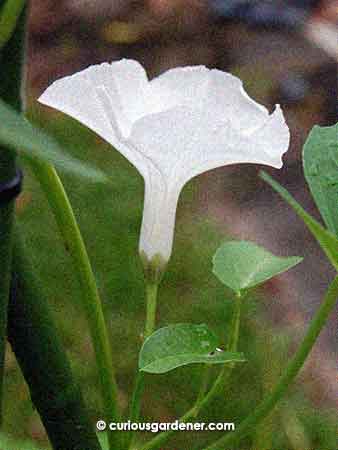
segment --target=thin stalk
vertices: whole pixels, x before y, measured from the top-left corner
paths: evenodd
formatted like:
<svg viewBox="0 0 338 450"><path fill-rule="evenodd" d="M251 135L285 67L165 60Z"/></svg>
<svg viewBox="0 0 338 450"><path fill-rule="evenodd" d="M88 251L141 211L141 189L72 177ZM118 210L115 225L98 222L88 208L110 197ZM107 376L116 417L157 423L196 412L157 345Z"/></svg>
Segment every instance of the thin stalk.
<svg viewBox="0 0 338 450"><path fill-rule="evenodd" d="M144 340L152 334L155 330L156 314L157 305L158 283L151 283L146 280L146 299L147 307L146 314L145 329L143 338ZM132 422L138 422L140 415L141 404L144 388L144 373L139 371L138 371L135 379L134 386L131 403L129 419ZM127 434L126 444L126 448L131 447L134 434L135 433L131 432Z"/></svg>
<svg viewBox="0 0 338 450"><path fill-rule="evenodd" d="M146 292L147 308L146 321L145 325L144 340L148 337L153 333L155 329L156 315L157 301L158 287L158 283L146 283Z"/></svg>
<svg viewBox="0 0 338 450"><path fill-rule="evenodd" d="M177 420L184 423L194 419L200 414L202 410L208 406L216 397L222 393L229 380L233 367L233 363L223 367L209 391L208 391L204 397L198 396L195 405ZM241 303L242 298L239 294L236 299L234 315L232 320L229 339L227 347L227 351L236 351L238 343L240 323ZM139 450L155 450L160 448L176 431L172 430L161 433L142 446Z"/></svg>
<svg viewBox="0 0 338 450"><path fill-rule="evenodd" d="M265 418L269 415L276 405L282 398L292 382L296 377L302 368L329 316L335 305L338 298L338 277L337 275L329 287L318 310L310 324L307 332L298 350L286 368L280 380L276 386L251 415L244 420L237 429L235 433L229 434L221 438L205 449L207 450L217 450L228 449L230 445L238 444L244 438Z"/></svg>
<svg viewBox="0 0 338 450"><path fill-rule="evenodd" d="M230 363L223 366L223 367L211 388L202 400L196 405L191 409L195 410L197 406L197 410L195 413L196 417L199 413L200 415L201 410L208 406L211 402L214 399L222 392L224 392L230 377L234 364ZM234 311L230 328L229 339L226 348L227 351L231 352L235 352L237 351L239 336L242 298L240 294L237 294L234 306L235 310Z"/></svg>
<svg viewBox="0 0 338 450"><path fill-rule="evenodd" d="M242 297L241 293L237 293L235 301L235 305L234 307L235 309L232 320L230 336L229 341L227 347L227 351L232 352L236 352L237 350L238 343L239 337L240 321L241 313Z"/></svg>
<svg viewBox="0 0 338 450"><path fill-rule="evenodd" d="M32 400L39 413L54 450L101 450L93 425L87 414L79 386L74 380L67 357L57 330L57 326L51 313L40 283L35 274L24 244L21 240L20 232L16 228L14 235L12 285L8 314L8 338L30 390Z"/></svg>
<svg viewBox="0 0 338 450"><path fill-rule="evenodd" d="M202 369L202 373L200 387L195 404L195 409L196 413L195 415L197 416L200 406L203 400L207 393L210 379L210 374L211 366L205 363Z"/></svg>
<svg viewBox="0 0 338 450"><path fill-rule="evenodd" d="M105 417L106 422L118 422L117 395L118 390L113 367L111 350L108 333L104 317L100 298L95 279L84 242L70 203L61 181L52 165L40 162L33 165L34 173L40 183L55 217L66 247L72 258L74 267L80 283L82 293L81 297L85 308L99 373ZM108 432L110 450L116 450L118 446L117 433Z"/></svg>

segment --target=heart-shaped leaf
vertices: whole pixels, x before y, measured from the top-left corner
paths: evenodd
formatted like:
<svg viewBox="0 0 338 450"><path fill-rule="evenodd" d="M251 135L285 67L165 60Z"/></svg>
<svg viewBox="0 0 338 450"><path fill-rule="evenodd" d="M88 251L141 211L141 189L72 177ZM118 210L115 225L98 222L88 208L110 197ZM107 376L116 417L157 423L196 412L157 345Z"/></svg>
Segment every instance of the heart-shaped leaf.
<svg viewBox="0 0 338 450"><path fill-rule="evenodd" d="M176 324L162 328L158 330L145 340L139 356L139 369L145 372L158 374L167 372L178 367L194 363L221 364L245 361L243 354L226 352L218 349L219 342L215 335L210 331L206 325L182 324Z"/></svg>
<svg viewBox="0 0 338 450"><path fill-rule="evenodd" d="M237 293L239 293L243 290L254 287L289 269L302 261L301 257L278 257L272 254L263 248L251 242L245 241L230 241L222 244L216 252L213 259L213 272L218 278L223 283Z"/></svg>
<svg viewBox="0 0 338 450"><path fill-rule="evenodd" d="M291 206L304 222L312 233L334 267L338 272L338 241L337 237L327 230L309 214L304 210L288 192L288 191L264 172L261 172L260 176L275 190L279 193L284 200Z"/></svg>
<svg viewBox="0 0 338 450"><path fill-rule="evenodd" d="M304 173L309 186L318 208L319 209L328 229L338 237L338 142L337 138L338 134L338 124L327 127L314 126L311 131L304 146L303 153L303 161Z"/></svg>
<svg viewBox="0 0 338 450"><path fill-rule="evenodd" d="M96 182L103 182L108 180L108 177L98 170L92 168L68 155L54 139L40 129L34 126L0 99L0 144L1 144L14 151L30 162L34 163L34 160L42 161L46 161L63 170L86 177Z"/></svg>

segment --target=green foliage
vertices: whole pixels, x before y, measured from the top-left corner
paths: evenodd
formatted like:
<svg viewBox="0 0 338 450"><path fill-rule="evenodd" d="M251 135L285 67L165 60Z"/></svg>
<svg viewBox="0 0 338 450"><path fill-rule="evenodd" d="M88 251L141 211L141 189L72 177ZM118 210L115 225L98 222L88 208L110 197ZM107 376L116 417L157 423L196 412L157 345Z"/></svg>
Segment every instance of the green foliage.
<svg viewBox="0 0 338 450"><path fill-rule="evenodd" d="M338 237L338 124L328 127L315 126L311 131L306 141L303 151L303 164L305 176L314 198L328 229Z"/></svg>
<svg viewBox="0 0 338 450"><path fill-rule="evenodd" d="M139 370L151 373L165 373L178 367L194 363L219 364L238 362L243 362L244 358L242 354L236 353L225 352L217 348L219 344L217 337L210 331L206 325L180 324L176 324L161 328L145 340L139 356Z"/></svg>
<svg viewBox="0 0 338 450"><path fill-rule="evenodd" d="M246 241L229 241L221 245L213 257L213 272L222 283L237 293L249 288L252 288L293 267L303 260L299 257L278 257L253 243Z"/></svg>
<svg viewBox="0 0 338 450"><path fill-rule="evenodd" d="M17 113L0 99L0 143L14 151L18 150L19 154L28 161L33 163L42 160L56 165L56 167L85 177L91 179L96 182L103 182L108 180L101 172L96 169L90 168L86 163L81 163L66 153L54 139L41 130L29 123L24 117Z"/></svg>
<svg viewBox="0 0 338 450"><path fill-rule="evenodd" d="M261 178L265 180L275 191L279 193L284 200L291 206L302 219L317 240L319 244L336 270L338 271L338 240L331 232L327 230L318 222L302 208L288 192L288 191L264 172L261 173Z"/></svg>

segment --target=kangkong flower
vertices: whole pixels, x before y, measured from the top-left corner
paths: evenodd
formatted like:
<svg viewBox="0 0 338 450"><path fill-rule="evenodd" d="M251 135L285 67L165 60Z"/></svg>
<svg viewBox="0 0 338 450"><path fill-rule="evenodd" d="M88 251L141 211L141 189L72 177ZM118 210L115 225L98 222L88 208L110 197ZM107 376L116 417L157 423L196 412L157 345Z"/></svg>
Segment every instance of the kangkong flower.
<svg viewBox="0 0 338 450"><path fill-rule="evenodd" d="M221 166L237 163L252 163L265 164L278 168L282 166L282 154L287 150L289 143L289 131L278 104L271 116L266 108L252 100L243 89L242 82L231 74L201 66L184 67L172 69L149 81L143 67L135 60L122 60L117 62L94 65L73 75L55 81L39 98L40 102L64 112L89 127L118 150L139 170L145 180L145 197L139 249L147 263L157 261L168 262L172 249L176 210L179 195L186 182L200 173Z"/></svg>

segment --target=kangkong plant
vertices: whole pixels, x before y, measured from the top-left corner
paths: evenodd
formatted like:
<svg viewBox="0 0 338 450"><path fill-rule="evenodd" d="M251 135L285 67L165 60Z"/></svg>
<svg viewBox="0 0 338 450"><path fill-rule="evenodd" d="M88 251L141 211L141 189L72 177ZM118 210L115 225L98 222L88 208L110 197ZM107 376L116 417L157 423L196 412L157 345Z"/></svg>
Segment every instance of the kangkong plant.
<svg viewBox="0 0 338 450"><path fill-rule="evenodd" d="M30 389L32 399L45 426L52 448L56 450L153 450L162 448L178 430L169 428L144 441L133 431L124 434L108 426L124 421L141 422L144 387L152 380L145 373L157 377L187 365L185 371L200 369L198 394L191 407L178 419L181 424L202 418L207 406L223 396L231 383L231 375L240 367L243 373L250 368L252 355L246 355L240 347L243 307L253 289L302 262L302 257L279 257L252 242L229 240L221 244L210 262L214 274L233 299L232 317L226 327L226 336L219 337L207 324L182 322L177 308L177 322L158 328L156 324L158 288L172 253L177 203L183 187L189 180L205 171L232 164L250 163L282 168L282 155L288 150L290 134L279 104L270 115L267 109L250 98L237 77L219 70L198 66L174 68L151 80L137 60L123 60L93 66L52 83L39 98L39 102L63 112L87 126L121 153L143 176L145 187L143 214L139 242L139 251L144 269L147 307L144 331L140 345L134 388L127 412L122 411L118 397L119 384L113 361L112 345L97 284L73 209L55 167L72 175L85 177L93 182L109 184L110 177L69 155L55 139L29 122L1 90L0 113L0 261L3 271L0 275L1 324L1 359L4 353L4 339L7 322L10 270L12 266L12 287L8 318L8 337ZM77 276L83 309L88 322L101 391L103 420L97 420L98 437L94 432L96 419L89 421L78 383L75 382L47 302L43 298L37 277L21 242L24 226L12 233L13 199L19 190L19 172L15 168L16 154L30 167L43 189L70 257L70 270ZM326 225L324 226L312 217L275 181L265 173L261 175L291 206L311 231L336 271L338 267L338 167L337 126L313 129L305 145L303 155L305 177ZM258 405L247 405L253 411L233 431L211 437L209 444L197 440L194 449L225 450L253 435L258 425L269 415L300 371L337 301L338 281L337 275L330 285L299 347L281 373L281 377ZM13 2L13 14L8 14L12 2L8 0L0 24L6 19L6 32L0 40L2 64L11 47L23 2ZM36 444L16 443L0 433L0 444L9 449L13 446L37 450ZM115 169L107 170L113 179ZM206 312L205 322L212 324Z"/></svg>

